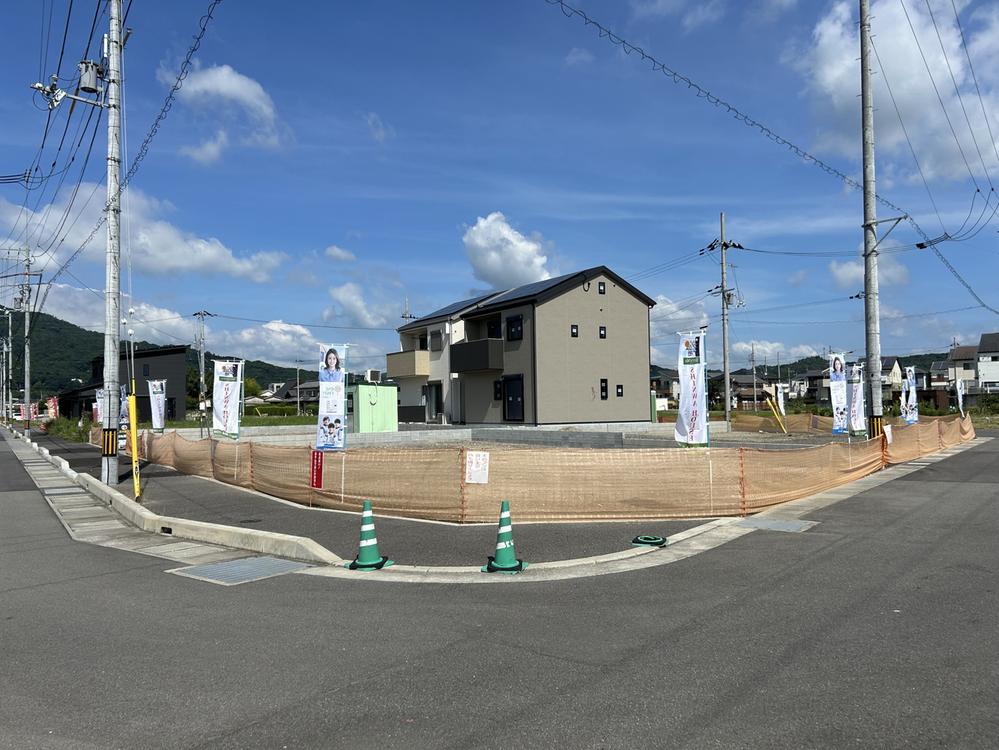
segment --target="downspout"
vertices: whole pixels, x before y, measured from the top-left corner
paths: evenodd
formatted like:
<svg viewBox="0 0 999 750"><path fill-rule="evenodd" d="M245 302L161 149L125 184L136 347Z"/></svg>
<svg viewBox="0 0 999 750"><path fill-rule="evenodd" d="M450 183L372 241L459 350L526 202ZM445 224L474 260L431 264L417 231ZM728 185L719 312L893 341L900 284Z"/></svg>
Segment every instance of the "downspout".
<svg viewBox="0 0 999 750"><path fill-rule="evenodd" d="M538 410L538 381L537 358L537 303L532 301L531 339L532 341L532 382L534 421L535 426L539 425Z"/></svg>

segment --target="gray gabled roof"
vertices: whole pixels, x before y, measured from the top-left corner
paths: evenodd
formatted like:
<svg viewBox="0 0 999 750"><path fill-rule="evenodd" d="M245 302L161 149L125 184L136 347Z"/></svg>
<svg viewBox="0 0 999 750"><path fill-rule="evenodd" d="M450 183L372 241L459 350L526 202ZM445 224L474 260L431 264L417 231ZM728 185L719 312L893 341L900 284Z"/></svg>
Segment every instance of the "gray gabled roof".
<svg viewBox="0 0 999 750"><path fill-rule="evenodd" d="M961 346L955 346L950 350L949 357L950 361L973 360L977 358L978 350L978 346L974 345L965 345Z"/></svg>
<svg viewBox="0 0 999 750"><path fill-rule="evenodd" d="M607 277L650 307L655 306L656 302L605 266L599 266L572 273L519 286L501 293L463 314L463 318L512 306L517 304L536 301L540 299L553 297L580 283L584 283L600 275Z"/></svg>
<svg viewBox="0 0 999 750"><path fill-rule="evenodd" d="M949 363L943 359L938 361L933 361L930 368L930 372L938 372L942 371L944 372L948 371L949 367L948 368Z"/></svg>
<svg viewBox="0 0 999 750"><path fill-rule="evenodd" d="M978 353L990 353L999 352L999 332L981 334L980 341L978 347Z"/></svg>
<svg viewBox="0 0 999 750"><path fill-rule="evenodd" d="M497 294L497 292L489 292L489 293L452 303L429 314L408 323L397 329L398 332L402 332L423 327L432 323L442 321L453 315L456 315Z"/></svg>

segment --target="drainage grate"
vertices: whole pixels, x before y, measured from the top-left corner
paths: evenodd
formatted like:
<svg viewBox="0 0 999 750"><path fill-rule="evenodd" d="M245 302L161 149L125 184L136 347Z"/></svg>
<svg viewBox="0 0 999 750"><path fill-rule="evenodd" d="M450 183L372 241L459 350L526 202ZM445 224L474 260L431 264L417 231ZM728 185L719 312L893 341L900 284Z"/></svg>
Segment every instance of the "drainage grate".
<svg viewBox="0 0 999 750"><path fill-rule="evenodd" d="M236 585L286 574L313 566L306 563L264 556L262 557L252 557L175 569L166 572L226 586Z"/></svg>
<svg viewBox="0 0 999 750"><path fill-rule="evenodd" d="M775 519L755 517L749 517L739 521L736 525L747 528L776 531L792 533L801 533L815 526L819 522L788 519Z"/></svg>

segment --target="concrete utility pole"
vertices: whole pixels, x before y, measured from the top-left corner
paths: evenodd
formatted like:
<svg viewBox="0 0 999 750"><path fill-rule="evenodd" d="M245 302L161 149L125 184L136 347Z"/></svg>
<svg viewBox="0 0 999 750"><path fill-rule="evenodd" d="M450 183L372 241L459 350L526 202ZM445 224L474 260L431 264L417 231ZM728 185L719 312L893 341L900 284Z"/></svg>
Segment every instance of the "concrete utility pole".
<svg viewBox="0 0 999 750"><path fill-rule="evenodd" d="M725 412L725 420L727 425L731 426L731 396L729 350L728 309L730 301L727 286L727 245L725 235L725 214L721 211L720 216L721 277L722 328L723 368Z"/></svg>
<svg viewBox="0 0 999 750"><path fill-rule="evenodd" d="M7 414L6 388L7 358L8 343L6 337L2 341L2 360L0 360L0 422L6 422Z"/></svg>
<svg viewBox="0 0 999 750"><path fill-rule="evenodd" d="M25 281L22 294L22 300L24 316L24 407L24 434L26 438L30 438L31 401L30 396L30 324L31 302L31 275L30 268L31 264L30 249L25 247Z"/></svg>
<svg viewBox="0 0 999 750"><path fill-rule="evenodd" d="M753 408L755 412L757 409L757 377L755 353L755 342L751 346L751 361L753 376Z"/></svg>
<svg viewBox="0 0 999 750"><path fill-rule="evenodd" d="M8 355L6 367L6 407L11 410L10 418L12 419L13 400L12 402L12 371L13 349L12 326L12 312L9 308L6 312L8 327L7 345Z"/></svg>
<svg viewBox="0 0 999 750"><path fill-rule="evenodd" d="M861 88L862 112L864 233L866 357L870 395L869 436L873 438L882 434L882 404L880 327L875 178L874 129L874 112L870 65L870 13L869 0L859 0L861 60Z"/></svg>
<svg viewBox="0 0 999 750"><path fill-rule="evenodd" d="M107 157L107 222L104 365L103 377L106 402L104 409L104 431L118 430L120 411L119 379L120 325L120 226L121 124L120 97L121 77L121 0L109 0L108 64L104 79L107 90L108 152ZM101 481L112 486L118 483L117 439L112 449L103 451L114 455L102 456Z"/></svg>

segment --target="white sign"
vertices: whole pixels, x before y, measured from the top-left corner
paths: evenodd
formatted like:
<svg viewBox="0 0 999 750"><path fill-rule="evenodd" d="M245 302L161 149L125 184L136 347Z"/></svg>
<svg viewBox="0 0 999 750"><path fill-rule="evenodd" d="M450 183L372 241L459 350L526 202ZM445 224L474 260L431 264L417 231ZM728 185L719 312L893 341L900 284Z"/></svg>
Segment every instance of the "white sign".
<svg viewBox="0 0 999 750"><path fill-rule="evenodd" d="M777 403L779 411L782 416L786 416L785 407L785 401L784 390L782 385L778 383L776 387Z"/></svg>
<svg viewBox="0 0 999 750"><path fill-rule="evenodd" d="M485 451L466 451L465 474L465 484L487 484L489 471L489 453Z"/></svg>
<svg viewBox="0 0 999 750"><path fill-rule="evenodd" d="M676 443L688 446L707 446L709 440L708 429L707 398L705 378L706 348L706 336L702 333L685 334L680 337L678 356L678 366L680 386L679 408L674 432Z"/></svg>
<svg viewBox="0 0 999 750"><path fill-rule="evenodd" d="M319 344L319 396L316 443L315 448L322 451L343 451L346 446L346 393L347 375L340 352L331 345ZM346 350L346 345L341 350Z"/></svg>
<svg viewBox="0 0 999 750"><path fill-rule="evenodd" d="M913 424L918 422L918 410L917 389L915 369L912 365L905 367L905 378L902 385L902 394L900 410L903 418L906 424Z"/></svg>
<svg viewBox="0 0 999 750"><path fill-rule="evenodd" d="M959 378L956 382L956 388L958 407L963 419L965 415L964 410L964 395L965 385L964 380Z"/></svg>
<svg viewBox="0 0 999 750"><path fill-rule="evenodd" d="M892 426L887 424L886 423L883 427L884 434L886 438L887 443L891 444L893 439L892 434Z"/></svg>
<svg viewBox="0 0 999 750"><path fill-rule="evenodd" d="M860 365L855 364L850 367L848 386L849 420L849 431L851 436L858 437L866 437L867 433L866 418L866 407L864 385L863 370Z"/></svg>
<svg viewBox="0 0 999 750"><path fill-rule="evenodd" d="M149 380L148 384L151 412L152 427L154 432L163 433L165 424L165 394L166 380Z"/></svg>
<svg viewBox="0 0 999 750"><path fill-rule="evenodd" d="M846 434L848 430L848 415L847 392L845 365L845 355L841 353L829 353L829 364L830 400L833 413L833 421L832 434Z"/></svg>
<svg viewBox="0 0 999 750"><path fill-rule="evenodd" d="M227 437L235 440L239 438L240 422L240 407L243 378L243 361L227 361L215 360L214 365L214 378L212 404L212 432L215 437Z"/></svg>
<svg viewBox="0 0 999 750"><path fill-rule="evenodd" d="M104 425L105 406L106 408L105 399L105 389L101 388L95 390L95 395L97 410L97 421L99 425Z"/></svg>

